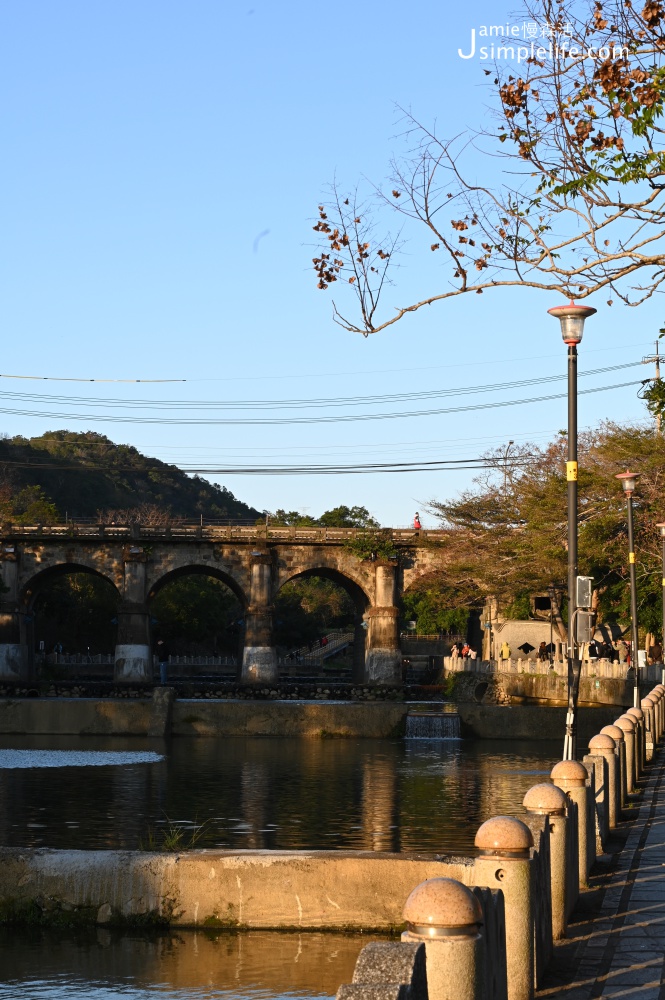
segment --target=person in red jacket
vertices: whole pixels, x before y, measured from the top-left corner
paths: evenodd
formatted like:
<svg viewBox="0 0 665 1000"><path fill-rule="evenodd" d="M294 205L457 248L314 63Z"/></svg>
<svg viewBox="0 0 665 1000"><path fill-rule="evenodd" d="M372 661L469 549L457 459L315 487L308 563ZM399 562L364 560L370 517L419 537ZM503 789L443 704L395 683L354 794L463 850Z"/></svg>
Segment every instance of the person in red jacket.
<svg viewBox="0 0 665 1000"><path fill-rule="evenodd" d="M421 528L421 524L418 511L417 513L416 511L414 518L413 526L415 530L420 530Z"/></svg>

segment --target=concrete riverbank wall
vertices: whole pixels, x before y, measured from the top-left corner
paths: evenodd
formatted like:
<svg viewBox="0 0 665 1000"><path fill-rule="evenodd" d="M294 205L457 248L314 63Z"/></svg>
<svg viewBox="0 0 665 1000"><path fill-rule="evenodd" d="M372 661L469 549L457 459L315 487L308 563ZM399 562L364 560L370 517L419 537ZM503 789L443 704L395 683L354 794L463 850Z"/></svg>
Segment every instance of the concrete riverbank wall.
<svg viewBox="0 0 665 1000"><path fill-rule="evenodd" d="M178 854L106 851L80 851L0 849L0 918L43 916L55 918L60 913L76 914L94 923L106 924L141 917L185 927L278 929L354 929L391 931L402 924L401 907L412 888L427 878L448 876L473 885L473 861L469 859L443 860L434 855L383 854L371 852L243 851L196 850Z"/></svg>
<svg viewBox="0 0 665 1000"><path fill-rule="evenodd" d="M168 689L156 689L152 698L121 699L101 698L32 698L0 699L0 735L211 737L399 738L404 736L407 713L419 710L417 704L402 702L320 702L174 699ZM564 707L527 705L505 706L465 703L457 705L463 738L560 740L565 728L565 711ZM579 724L582 737L595 732L614 718L617 709L611 706L580 709Z"/></svg>
<svg viewBox="0 0 665 1000"><path fill-rule="evenodd" d="M133 700L81 698L35 699L0 699L0 734L53 735L184 736L216 737L358 737L381 738L402 736L408 707L405 703L362 703L181 700L164 697L166 689L156 689L154 697Z"/></svg>

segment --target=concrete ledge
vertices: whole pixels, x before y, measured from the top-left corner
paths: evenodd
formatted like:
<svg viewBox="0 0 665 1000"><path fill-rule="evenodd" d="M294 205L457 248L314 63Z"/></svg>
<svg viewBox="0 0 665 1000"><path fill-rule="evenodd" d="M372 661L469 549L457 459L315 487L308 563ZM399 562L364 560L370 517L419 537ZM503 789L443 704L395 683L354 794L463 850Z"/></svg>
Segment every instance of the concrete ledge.
<svg viewBox="0 0 665 1000"><path fill-rule="evenodd" d="M510 740L563 740L567 708L557 706L529 705L503 706L460 703L457 708L462 736L468 738ZM578 736L582 746L604 726L613 723L621 709L613 705L605 705L594 708L578 708Z"/></svg>
<svg viewBox="0 0 665 1000"><path fill-rule="evenodd" d="M408 704L399 702L328 702L300 701L280 702L218 701L194 699L175 701L173 711L172 734L183 736L255 736L355 737L382 738L403 736Z"/></svg>
<svg viewBox="0 0 665 1000"><path fill-rule="evenodd" d="M402 924L402 907L412 889L427 878L446 876L468 883L473 878L473 859L368 852L198 851L176 854L132 852L0 849L0 922L63 922L69 913L71 921L105 924L150 920L183 927L282 929L332 929L393 930Z"/></svg>
<svg viewBox="0 0 665 1000"><path fill-rule="evenodd" d="M382 738L403 736L408 704L400 702L348 702L216 700L184 699L162 704L161 689L156 689L152 698L131 699L53 698L0 699L0 734L51 735L103 735L136 736L159 735L233 737L354 737Z"/></svg>

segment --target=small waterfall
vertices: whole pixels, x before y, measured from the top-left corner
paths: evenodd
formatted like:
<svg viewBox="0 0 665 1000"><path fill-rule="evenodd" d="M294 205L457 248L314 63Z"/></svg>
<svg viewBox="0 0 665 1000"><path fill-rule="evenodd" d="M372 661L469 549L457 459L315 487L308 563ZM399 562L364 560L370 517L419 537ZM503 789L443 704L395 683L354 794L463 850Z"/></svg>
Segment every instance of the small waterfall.
<svg viewBox="0 0 665 1000"><path fill-rule="evenodd" d="M408 712L406 719L405 739L460 739L460 722L458 714L449 712L444 713L436 712Z"/></svg>

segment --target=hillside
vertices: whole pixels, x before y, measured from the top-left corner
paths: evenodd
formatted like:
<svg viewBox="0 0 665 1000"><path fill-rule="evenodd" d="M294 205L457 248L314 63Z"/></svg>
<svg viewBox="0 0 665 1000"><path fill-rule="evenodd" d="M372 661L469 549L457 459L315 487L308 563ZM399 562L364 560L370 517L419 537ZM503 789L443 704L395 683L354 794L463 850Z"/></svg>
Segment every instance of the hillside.
<svg viewBox="0 0 665 1000"><path fill-rule="evenodd" d="M154 507L175 517L244 520L255 520L261 513L239 500L226 488L186 474L176 467L143 455L133 446L115 444L104 436L93 432L77 433L62 430L29 439L21 436L0 439L0 516L23 520L30 511L44 510L45 516L55 508L60 518L95 517L101 511L123 511Z"/></svg>

